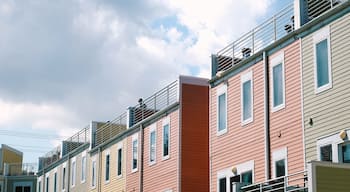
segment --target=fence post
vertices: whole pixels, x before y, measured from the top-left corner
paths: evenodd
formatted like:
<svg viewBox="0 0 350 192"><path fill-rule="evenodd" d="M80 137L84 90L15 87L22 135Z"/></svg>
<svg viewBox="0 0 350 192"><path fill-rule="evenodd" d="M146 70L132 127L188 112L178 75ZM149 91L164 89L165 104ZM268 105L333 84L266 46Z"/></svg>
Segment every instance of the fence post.
<svg viewBox="0 0 350 192"><path fill-rule="evenodd" d="M275 42L277 38L277 34L276 21L276 16L273 17L274 33L274 42Z"/></svg>

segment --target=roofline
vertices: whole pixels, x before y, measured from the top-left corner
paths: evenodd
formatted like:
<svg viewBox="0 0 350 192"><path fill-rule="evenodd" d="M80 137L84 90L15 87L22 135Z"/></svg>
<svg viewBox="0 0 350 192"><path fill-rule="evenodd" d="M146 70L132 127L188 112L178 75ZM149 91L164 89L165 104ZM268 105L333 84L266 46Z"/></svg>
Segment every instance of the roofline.
<svg viewBox="0 0 350 192"><path fill-rule="evenodd" d="M23 152L20 151L14 148L9 146L10 145L2 144L1 147L1 149L6 149L12 152L16 153L21 156L23 157Z"/></svg>

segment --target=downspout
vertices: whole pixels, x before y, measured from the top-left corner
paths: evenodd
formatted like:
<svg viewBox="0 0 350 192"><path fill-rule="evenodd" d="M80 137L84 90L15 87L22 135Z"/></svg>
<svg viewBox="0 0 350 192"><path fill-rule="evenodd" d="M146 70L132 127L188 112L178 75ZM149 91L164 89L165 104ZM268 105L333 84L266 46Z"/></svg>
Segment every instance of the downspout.
<svg viewBox="0 0 350 192"><path fill-rule="evenodd" d="M140 192L144 191L143 190L143 176L144 172L143 174L144 169L143 171L144 155L144 130L142 124L140 124L140 147L141 145L140 150L141 154L140 161L140 176L139 180L140 186Z"/></svg>
<svg viewBox="0 0 350 192"><path fill-rule="evenodd" d="M264 73L264 97L265 95L264 102L264 113L265 113L264 117L265 137L265 179L268 180L271 178L271 173L270 169L271 165L270 158L270 131L270 104L269 97L270 99L269 78L269 68L268 57L266 51L263 52Z"/></svg>

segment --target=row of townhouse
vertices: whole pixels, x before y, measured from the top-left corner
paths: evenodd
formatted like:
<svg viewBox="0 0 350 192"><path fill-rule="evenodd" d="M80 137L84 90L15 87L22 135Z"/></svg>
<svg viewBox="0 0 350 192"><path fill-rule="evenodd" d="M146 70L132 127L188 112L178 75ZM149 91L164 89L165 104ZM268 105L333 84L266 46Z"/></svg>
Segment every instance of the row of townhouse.
<svg viewBox="0 0 350 192"><path fill-rule="evenodd" d="M350 167L342 163L350 163L350 104L349 100L350 66L350 1L306 0L295 0L293 4L227 47L212 56L212 73L210 93L210 191L322 191L349 191Z"/></svg>
<svg viewBox="0 0 350 192"><path fill-rule="evenodd" d="M208 147L209 139L209 129L208 125L209 111L209 86L208 79L180 76L179 79L145 100L141 99L136 106L128 108L126 113L122 114L112 121L104 123L94 122L70 138L62 142L60 146L40 159L38 177L37 192L50 192L67 191L73 192L92 191L117 191L121 192L132 191L162 191L166 192L185 191L207 191L209 187L209 151Z"/></svg>
<svg viewBox="0 0 350 192"><path fill-rule="evenodd" d="M293 4L288 6L275 16L212 56L212 76L210 80L194 77L180 76L178 80L146 99L140 99L138 104L130 108L111 122L94 122L67 140L63 141L61 145L40 159L37 188L37 192L110 191L159 191L163 192L188 191L214 191L223 192L244 191L248 192L273 191L348 191L350 172L350 142L350 88L350 0L295 0Z"/></svg>

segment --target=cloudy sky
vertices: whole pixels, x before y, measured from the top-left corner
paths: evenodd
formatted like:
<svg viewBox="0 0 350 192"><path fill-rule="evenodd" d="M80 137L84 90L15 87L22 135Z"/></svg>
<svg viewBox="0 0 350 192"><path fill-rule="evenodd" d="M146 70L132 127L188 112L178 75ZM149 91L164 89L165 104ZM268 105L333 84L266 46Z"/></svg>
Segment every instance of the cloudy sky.
<svg viewBox="0 0 350 192"><path fill-rule="evenodd" d="M205 1L183 0L60 0L0 0L0 143L8 144L24 152L25 162L37 162L37 157L52 149L61 140L70 136L76 131L88 125L91 120L104 121L113 119L121 113L129 106L135 105L139 97L147 97L177 78L179 74L199 76L209 78L210 70L210 54L216 52L293 1L261 0L211 0Z"/></svg>

